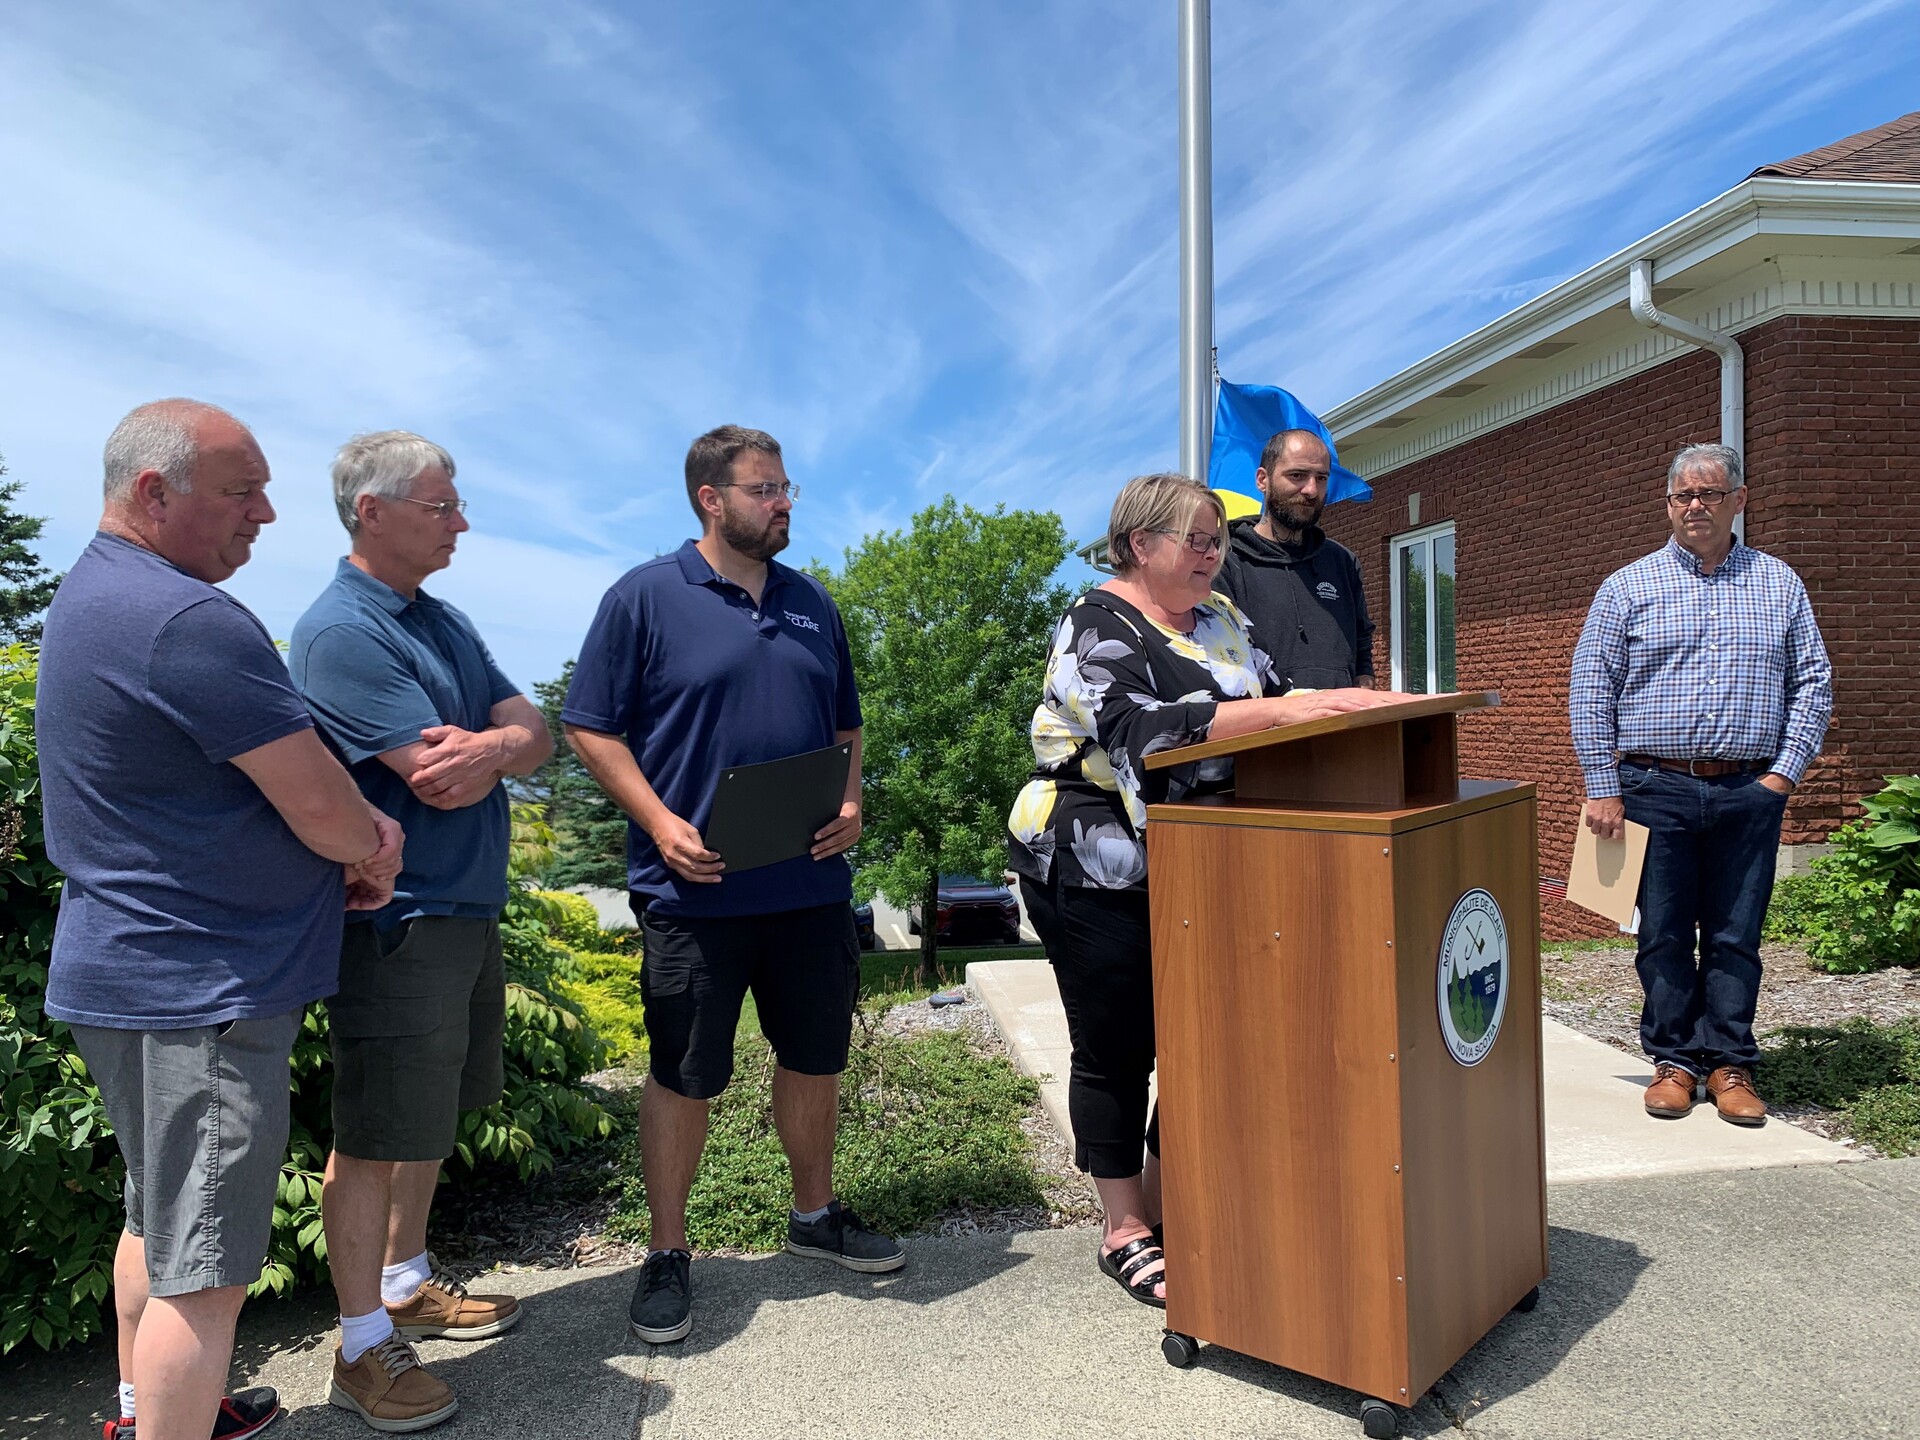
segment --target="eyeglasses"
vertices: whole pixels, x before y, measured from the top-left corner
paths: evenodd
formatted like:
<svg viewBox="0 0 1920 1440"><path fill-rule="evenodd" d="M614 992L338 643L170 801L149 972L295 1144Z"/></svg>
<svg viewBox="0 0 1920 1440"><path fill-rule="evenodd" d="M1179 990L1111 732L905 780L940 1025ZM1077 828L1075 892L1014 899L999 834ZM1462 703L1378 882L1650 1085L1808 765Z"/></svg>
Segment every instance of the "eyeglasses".
<svg viewBox="0 0 1920 1440"><path fill-rule="evenodd" d="M1671 506L1676 505L1684 510L1697 501L1710 510L1717 509L1729 496L1732 492L1727 490L1691 490L1671 493L1667 496L1667 503Z"/></svg>
<svg viewBox="0 0 1920 1440"><path fill-rule="evenodd" d="M715 482L715 488L739 488L744 494L763 501L779 498L797 501L800 494L799 484L790 482L779 483L771 482L749 484L727 481Z"/></svg>
<svg viewBox="0 0 1920 1440"><path fill-rule="evenodd" d="M1218 534L1203 534L1195 532L1188 532L1182 537L1178 532L1168 529L1156 529L1149 532L1175 538L1183 538L1187 549L1203 557L1209 556L1221 550L1223 541Z"/></svg>
<svg viewBox="0 0 1920 1440"><path fill-rule="evenodd" d="M456 515L464 515L468 504L463 498L438 502L431 502L414 499L410 497L398 497L405 501L434 511L438 518L444 522L450 520Z"/></svg>

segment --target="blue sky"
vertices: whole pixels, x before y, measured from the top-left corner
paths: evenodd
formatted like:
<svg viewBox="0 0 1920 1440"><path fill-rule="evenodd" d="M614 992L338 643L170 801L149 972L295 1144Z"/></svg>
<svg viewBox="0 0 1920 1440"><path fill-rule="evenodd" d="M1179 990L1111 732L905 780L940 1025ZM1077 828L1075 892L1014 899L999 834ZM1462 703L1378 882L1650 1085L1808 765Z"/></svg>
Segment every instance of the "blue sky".
<svg viewBox="0 0 1920 1440"><path fill-rule="evenodd" d="M324 481L331 450L358 429L416 428L452 450L476 528L435 590L467 609L522 685L556 674L616 575L693 533L680 468L690 438L724 420L769 428L803 489L788 560L827 559L939 498L1057 508L1078 537L1097 532L1119 482L1177 457L1177 159L1174 0L638 4L542 3L88 4L19 0L0 13L0 448L31 512L50 516L45 559L66 566L98 518L98 449L117 417L140 400L183 393L222 403L255 427L273 464L280 519L229 587L284 636L345 549ZM1736 183L1751 170L1920 107L1920 7L1915 4L1278 4L1214 0L1217 340L1227 378L1284 385L1324 411Z"/></svg>

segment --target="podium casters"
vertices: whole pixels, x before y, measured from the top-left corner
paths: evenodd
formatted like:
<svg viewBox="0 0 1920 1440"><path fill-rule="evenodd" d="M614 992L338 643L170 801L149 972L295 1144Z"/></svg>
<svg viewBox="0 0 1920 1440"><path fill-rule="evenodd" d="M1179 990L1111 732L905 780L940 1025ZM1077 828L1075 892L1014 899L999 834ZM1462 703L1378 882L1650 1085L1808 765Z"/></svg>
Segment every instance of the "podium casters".
<svg viewBox="0 0 1920 1440"><path fill-rule="evenodd" d="M1540 1296L1539 1288L1535 1285L1512 1307L1514 1311L1524 1314L1532 1312L1538 1304Z"/></svg>
<svg viewBox="0 0 1920 1440"><path fill-rule="evenodd" d="M1363 1434L1370 1440L1388 1440L1397 1433L1397 1416L1390 1405L1374 1399L1366 1399L1360 1405L1359 1416Z"/></svg>
<svg viewBox="0 0 1920 1440"><path fill-rule="evenodd" d="M1200 1349L1199 1342L1190 1336L1169 1330L1164 1332L1161 1344L1162 1353L1169 1364L1177 1368L1188 1368L1197 1360Z"/></svg>

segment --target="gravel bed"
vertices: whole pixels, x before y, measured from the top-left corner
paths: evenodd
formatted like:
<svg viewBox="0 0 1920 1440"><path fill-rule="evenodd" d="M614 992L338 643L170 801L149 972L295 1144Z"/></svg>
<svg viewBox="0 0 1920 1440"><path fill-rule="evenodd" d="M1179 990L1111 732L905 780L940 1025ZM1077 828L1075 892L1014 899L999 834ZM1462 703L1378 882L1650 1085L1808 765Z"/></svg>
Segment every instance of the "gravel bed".
<svg viewBox="0 0 1920 1440"><path fill-rule="evenodd" d="M1835 1026L1858 1016L1883 1024L1920 1014L1920 971L1897 968L1857 975L1831 975L1810 966L1798 946L1770 943L1762 946L1763 975L1754 1028L1760 1037L1786 1026ZM1631 943L1601 948L1542 947L1542 1005L1545 1016L1631 1054L1643 1055L1638 1034L1642 997ZM1816 1105L1774 1106L1773 1116L1838 1143L1854 1145L1839 1114ZM1872 1146L1858 1145L1862 1155L1878 1156Z"/></svg>

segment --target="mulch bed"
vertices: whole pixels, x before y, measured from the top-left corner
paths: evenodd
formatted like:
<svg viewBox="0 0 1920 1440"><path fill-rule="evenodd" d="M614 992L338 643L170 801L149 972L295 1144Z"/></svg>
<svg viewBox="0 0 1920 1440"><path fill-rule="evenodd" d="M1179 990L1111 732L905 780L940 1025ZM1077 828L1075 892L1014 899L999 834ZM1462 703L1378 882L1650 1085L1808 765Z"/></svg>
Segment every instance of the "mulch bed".
<svg viewBox="0 0 1920 1440"><path fill-rule="evenodd" d="M1781 943L1762 945L1763 975L1754 1028L1764 1044L1767 1033L1790 1025L1830 1027L1860 1016L1883 1025L1920 1013L1920 971L1898 968L1856 975L1831 975L1811 967L1801 949ZM1639 1022L1642 999L1631 943L1601 948L1554 947L1550 941L1542 950L1543 1012L1547 1017L1629 1053L1640 1056ZM1839 1143L1856 1144L1845 1132L1842 1117L1819 1106L1775 1106L1774 1116ZM1877 1155L1870 1146L1859 1145L1862 1154ZM1759 1073L1763 1097L1765 1071Z"/></svg>

